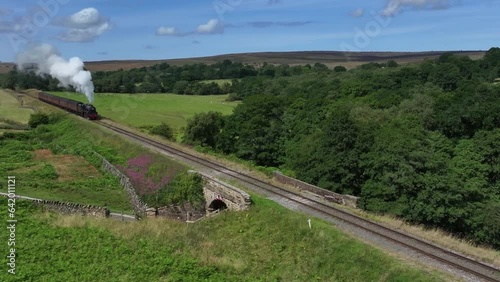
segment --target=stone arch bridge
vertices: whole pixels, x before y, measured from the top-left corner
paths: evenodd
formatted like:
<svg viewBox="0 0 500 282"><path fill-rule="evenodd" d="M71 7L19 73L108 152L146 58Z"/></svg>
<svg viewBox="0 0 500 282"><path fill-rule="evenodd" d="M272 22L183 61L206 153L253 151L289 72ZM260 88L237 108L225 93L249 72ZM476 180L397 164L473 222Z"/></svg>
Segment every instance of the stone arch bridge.
<svg viewBox="0 0 500 282"><path fill-rule="evenodd" d="M206 202L206 210L209 212L226 209L236 211L247 210L251 204L250 195L244 191L204 173L196 171L189 171L190 173L194 173L202 177L204 183L203 188L204 195Z"/></svg>

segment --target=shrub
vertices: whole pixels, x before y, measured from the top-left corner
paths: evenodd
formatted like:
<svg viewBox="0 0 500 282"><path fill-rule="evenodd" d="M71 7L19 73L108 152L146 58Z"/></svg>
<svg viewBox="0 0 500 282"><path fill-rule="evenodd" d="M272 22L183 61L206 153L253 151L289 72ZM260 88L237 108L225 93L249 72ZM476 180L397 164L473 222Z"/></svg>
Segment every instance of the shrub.
<svg viewBox="0 0 500 282"><path fill-rule="evenodd" d="M31 114L28 124L33 129L43 124L49 124L49 117L47 114L41 113L34 113L36 114Z"/></svg>
<svg viewBox="0 0 500 282"><path fill-rule="evenodd" d="M154 126L150 129L150 133L152 134L161 136L169 140L175 140L174 134L174 130L167 124L163 122L160 125Z"/></svg>
<svg viewBox="0 0 500 282"><path fill-rule="evenodd" d="M188 173L183 173L176 176L170 184L164 189L160 195L162 202L168 205L185 203L187 202L194 205L203 205L204 201L205 201L203 191L203 183L202 179L199 175Z"/></svg>

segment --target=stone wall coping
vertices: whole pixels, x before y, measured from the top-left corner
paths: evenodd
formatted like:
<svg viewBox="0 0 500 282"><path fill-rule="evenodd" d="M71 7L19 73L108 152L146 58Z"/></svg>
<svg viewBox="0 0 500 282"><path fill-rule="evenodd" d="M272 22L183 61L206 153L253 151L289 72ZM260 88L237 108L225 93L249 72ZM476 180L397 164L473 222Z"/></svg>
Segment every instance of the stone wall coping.
<svg viewBox="0 0 500 282"><path fill-rule="evenodd" d="M274 171L273 173L275 178L280 182L286 184L293 185L302 189L305 189L322 196L327 200L336 202L340 204L356 207L359 197L354 196L350 195L345 195L337 193L308 183L283 174L279 171ZM285 181L282 180L285 179Z"/></svg>

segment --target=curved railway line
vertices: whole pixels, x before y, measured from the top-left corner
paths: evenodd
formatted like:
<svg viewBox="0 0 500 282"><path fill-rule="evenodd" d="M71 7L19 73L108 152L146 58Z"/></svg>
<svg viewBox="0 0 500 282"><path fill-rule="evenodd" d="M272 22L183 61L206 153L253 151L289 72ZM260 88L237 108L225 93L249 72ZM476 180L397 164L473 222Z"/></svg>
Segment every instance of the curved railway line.
<svg viewBox="0 0 500 282"><path fill-rule="evenodd" d="M236 179L242 182L266 191L268 193L313 210L325 216L334 218L341 221L391 242L439 262L447 266L461 271L476 280L487 281L500 281L500 270L494 267L437 246L433 244L407 234L402 233L379 224L360 217L338 208L271 184L244 173L239 172L235 170L212 161L204 159L129 131L122 128L98 121L98 124L115 132L126 136L132 139L156 148L211 169Z"/></svg>

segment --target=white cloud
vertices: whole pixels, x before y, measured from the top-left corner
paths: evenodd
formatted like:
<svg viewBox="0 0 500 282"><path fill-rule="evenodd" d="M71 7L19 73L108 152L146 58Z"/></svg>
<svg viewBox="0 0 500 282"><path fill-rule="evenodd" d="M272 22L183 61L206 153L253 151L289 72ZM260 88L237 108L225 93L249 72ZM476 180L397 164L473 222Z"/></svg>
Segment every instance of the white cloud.
<svg viewBox="0 0 500 282"><path fill-rule="evenodd" d="M21 31L21 25L10 21L0 21L0 33L18 32Z"/></svg>
<svg viewBox="0 0 500 282"><path fill-rule="evenodd" d="M158 28L156 32L156 35L178 35L179 33L175 27L168 27L162 26Z"/></svg>
<svg viewBox="0 0 500 282"><path fill-rule="evenodd" d="M74 42L88 42L93 40L98 37L111 28L109 23L106 22L100 25L81 29L70 29L64 33L58 36L59 39L63 41Z"/></svg>
<svg viewBox="0 0 500 282"><path fill-rule="evenodd" d="M205 24L199 25L197 29L197 33L202 34L219 34L224 32L224 26L222 22L220 20L216 19L211 19Z"/></svg>
<svg viewBox="0 0 500 282"><path fill-rule="evenodd" d="M420 9L441 9L449 7L451 0L389 0L386 6L382 12L382 15L387 16L393 16L401 12L401 10L405 7L415 8Z"/></svg>
<svg viewBox="0 0 500 282"><path fill-rule="evenodd" d="M360 17L364 15L364 9L360 8L359 8L355 10L351 13L351 16L356 17Z"/></svg>
<svg viewBox="0 0 500 282"><path fill-rule="evenodd" d="M96 8L90 7L91 8L86 8L72 15L54 20L54 24L62 27L69 28L65 32L59 35L58 38L63 41L76 42L86 42L91 41L103 34L105 32L111 29L111 25L108 19L100 14L100 13Z"/></svg>
<svg viewBox="0 0 500 282"><path fill-rule="evenodd" d="M211 19L205 24L199 25L195 31L185 32L181 32L174 27L160 26L156 31L156 36L175 36L182 37L190 35L201 34L206 34L204 35L213 34L220 34L224 33L224 24L219 20L215 19Z"/></svg>

